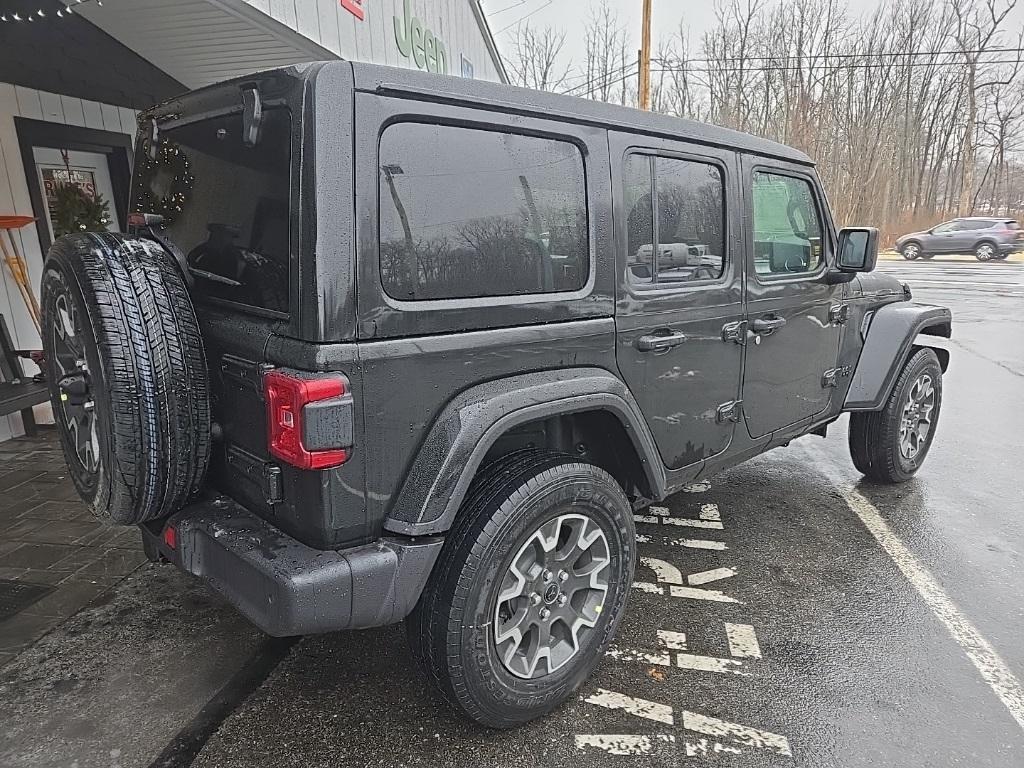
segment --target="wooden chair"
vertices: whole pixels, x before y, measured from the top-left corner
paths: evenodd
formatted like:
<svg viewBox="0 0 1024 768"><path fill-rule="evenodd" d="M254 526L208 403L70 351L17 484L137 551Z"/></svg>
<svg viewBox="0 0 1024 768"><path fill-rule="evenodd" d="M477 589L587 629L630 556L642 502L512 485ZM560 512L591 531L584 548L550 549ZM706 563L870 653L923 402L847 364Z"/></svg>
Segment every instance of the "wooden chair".
<svg viewBox="0 0 1024 768"><path fill-rule="evenodd" d="M14 349L13 342L4 317L0 313L0 416L5 416L20 411L26 436L36 434L36 425L31 406L49 401L48 387L45 382L37 382L25 375L20 358L28 356L28 353Z"/></svg>

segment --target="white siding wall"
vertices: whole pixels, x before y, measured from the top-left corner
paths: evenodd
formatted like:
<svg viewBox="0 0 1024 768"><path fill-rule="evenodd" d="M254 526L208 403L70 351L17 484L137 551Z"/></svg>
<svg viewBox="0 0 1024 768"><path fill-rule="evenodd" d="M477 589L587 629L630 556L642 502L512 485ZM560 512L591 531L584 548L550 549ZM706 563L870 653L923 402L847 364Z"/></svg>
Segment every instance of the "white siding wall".
<svg viewBox="0 0 1024 768"><path fill-rule="evenodd" d="M360 21L341 6L339 0L244 0L248 4L345 59L414 68L416 63L400 54L395 38L393 18L404 18L404 0L363 0L364 20ZM444 42L448 57L448 74L461 76L461 55L473 63L475 78L495 81L499 79L497 66L491 56L469 0L411 0L411 13Z"/></svg>
<svg viewBox="0 0 1024 768"><path fill-rule="evenodd" d="M14 123L15 116L134 135L136 113L131 109L0 83L0 215L34 215ZM40 341L16 286L4 266L0 266L0 311L4 315L18 348L39 349ZM38 292L43 260L35 224L15 232L15 238L28 264L33 287ZM0 417L0 441L23 433L20 415ZM26 370L33 367L28 362Z"/></svg>

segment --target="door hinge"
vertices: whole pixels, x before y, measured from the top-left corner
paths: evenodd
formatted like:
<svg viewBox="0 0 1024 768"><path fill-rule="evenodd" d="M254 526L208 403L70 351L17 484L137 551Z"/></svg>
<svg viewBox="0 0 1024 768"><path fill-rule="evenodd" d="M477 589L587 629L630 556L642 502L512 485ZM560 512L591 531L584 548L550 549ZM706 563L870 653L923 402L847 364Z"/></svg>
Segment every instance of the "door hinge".
<svg viewBox="0 0 1024 768"><path fill-rule="evenodd" d="M728 401L717 408L716 419L717 423L722 423L731 422L735 423L739 422L742 411L742 400Z"/></svg>
<svg viewBox="0 0 1024 768"><path fill-rule="evenodd" d="M733 342L740 345L745 345L746 341L747 321L736 321L725 324L722 328L722 342Z"/></svg>
<svg viewBox="0 0 1024 768"><path fill-rule="evenodd" d="M826 370L823 374L822 379L822 388L838 387L838 379L841 377L848 377L852 370L852 366L844 366Z"/></svg>
<svg viewBox="0 0 1024 768"><path fill-rule="evenodd" d="M849 318L849 306L845 304L837 304L831 306L829 310L829 320L832 325L845 325Z"/></svg>

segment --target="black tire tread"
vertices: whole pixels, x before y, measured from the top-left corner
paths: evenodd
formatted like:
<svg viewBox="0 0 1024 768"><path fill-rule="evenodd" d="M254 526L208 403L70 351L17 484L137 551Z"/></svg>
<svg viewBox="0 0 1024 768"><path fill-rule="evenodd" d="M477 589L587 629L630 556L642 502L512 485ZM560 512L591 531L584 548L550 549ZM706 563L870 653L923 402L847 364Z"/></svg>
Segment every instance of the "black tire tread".
<svg viewBox="0 0 1024 768"><path fill-rule="evenodd" d="M496 536L501 523L500 511L516 505L555 478L555 471L583 467L605 475L609 486L618 489L623 506L629 509L629 501L614 479L603 470L569 455L547 450L527 449L507 455L480 470L471 485L452 530L420 600L406 621L407 634L413 654L424 670L433 686L449 704L477 722L494 727L508 727L525 722L534 715L517 720L497 722L466 693L465 671L461 668L459 648L454 639L461 619L466 613L466 604L469 588L462 577L467 563L484 559L485 542ZM628 589L619 592L618 604L612 607L612 616L619 616L628 594ZM618 621L611 621L601 642L602 649L610 642ZM633 559L632 539L623 558L631 564ZM559 703L562 695L552 694L551 709Z"/></svg>
<svg viewBox="0 0 1024 768"><path fill-rule="evenodd" d="M908 382L919 373L923 366L932 365L941 372L938 359L933 349L919 348L908 359L893 386L885 406L881 411L851 413L848 437L850 454L855 467L860 473L877 482L889 484L904 482L910 479L913 473L908 474L899 466L897 456L898 448L897 444L900 418L900 409ZM937 385L941 399L941 381ZM937 404L936 421L941 400Z"/></svg>
<svg viewBox="0 0 1024 768"><path fill-rule="evenodd" d="M210 411L208 373L198 321L182 275L173 260L156 242L113 233L90 233L59 238L48 255L46 270L60 273L69 290L78 292L83 303L101 367L100 374L108 403L109 423L99 423L107 443L103 481L94 494L82 496L95 513L126 525L162 518L176 511L199 486L210 458ZM51 387L51 398L56 402L56 387Z"/></svg>

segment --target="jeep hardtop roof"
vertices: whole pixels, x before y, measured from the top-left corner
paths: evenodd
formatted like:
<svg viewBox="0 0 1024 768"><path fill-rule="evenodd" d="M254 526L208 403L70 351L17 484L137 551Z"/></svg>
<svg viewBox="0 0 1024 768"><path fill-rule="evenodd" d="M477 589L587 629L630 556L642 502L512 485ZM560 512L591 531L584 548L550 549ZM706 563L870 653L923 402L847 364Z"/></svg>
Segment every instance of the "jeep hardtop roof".
<svg viewBox="0 0 1024 768"><path fill-rule="evenodd" d="M310 82L315 90L315 81L326 68L351 67L356 91L412 96L429 101L474 106L485 106L496 110L544 118L552 118L613 129L643 133L762 155L801 164L813 165L813 161L804 153L786 145L737 131L686 119L566 95L534 90L487 81L428 73L404 68L340 60L296 65L247 76L204 87L169 101L144 113L143 118L165 119L174 117L184 103L203 104L211 96L225 88L263 80L294 79Z"/></svg>

